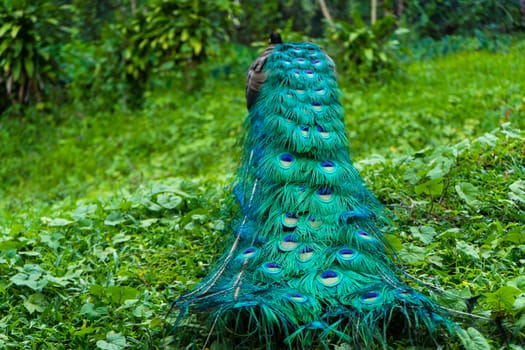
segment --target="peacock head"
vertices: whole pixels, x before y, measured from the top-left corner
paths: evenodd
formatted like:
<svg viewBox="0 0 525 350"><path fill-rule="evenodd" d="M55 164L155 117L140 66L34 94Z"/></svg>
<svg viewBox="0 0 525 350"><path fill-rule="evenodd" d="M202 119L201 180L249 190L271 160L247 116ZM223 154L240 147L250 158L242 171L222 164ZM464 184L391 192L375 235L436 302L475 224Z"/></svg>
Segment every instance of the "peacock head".
<svg viewBox="0 0 525 350"><path fill-rule="evenodd" d="M270 44L279 44L283 43L282 39L279 33L275 32L272 32L270 35Z"/></svg>

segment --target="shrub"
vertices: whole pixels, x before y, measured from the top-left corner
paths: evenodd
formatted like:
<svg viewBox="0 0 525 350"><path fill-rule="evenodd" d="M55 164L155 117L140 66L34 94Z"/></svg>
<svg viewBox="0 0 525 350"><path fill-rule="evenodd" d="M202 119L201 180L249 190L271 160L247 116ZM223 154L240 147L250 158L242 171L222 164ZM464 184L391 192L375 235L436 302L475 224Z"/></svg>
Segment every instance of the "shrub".
<svg viewBox="0 0 525 350"><path fill-rule="evenodd" d="M404 15L411 27L422 37L430 37L437 39L447 35L458 34L473 34L473 30L490 30L500 32L507 32L524 27L522 16L520 12L520 3L516 0L473 0L469 1L451 0L417 0L415 1L406 1L406 8Z"/></svg>
<svg viewBox="0 0 525 350"><path fill-rule="evenodd" d="M199 86L198 64L206 58L208 49L212 42L225 33L222 28L227 14L236 10L236 5L230 0L212 2L201 0L197 1L183 0L157 0L136 13L131 20L121 19L115 24L108 25L102 32L101 41L90 50L84 50L79 56L76 50L70 50L72 67L81 62L89 64L94 76L79 66L79 72L72 70L71 74L79 74L70 85L72 97L80 101L94 97L98 102L98 108L113 108L115 100L121 100L124 109L137 109L142 106L144 93L147 89L150 78L154 70L159 70L163 73L174 71L181 73L188 88Z"/></svg>
<svg viewBox="0 0 525 350"><path fill-rule="evenodd" d="M349 24L342 21L336 21L333 26L328 26L328 48L331 54L333 54L339 65L339 70L345 72L348 79L355 81L369 80L380 76L383 77L394 74L399 68L396 53L399 48L399 43L393 36L394 32L400 34L404 31L401 29L396 30L396 21L394 17L385 17L379 20L371 27L367 26L359 16L354 15L354 24Z"/></svg>
<svg viewBox="0 0 525 350"><path fill-rule="evenodd" d="M52 2L43 0L19 1L3 0L0 11L0 112L4 111L9 105L27 105L37 102L44 101L44 97L49 94L52 86L57 84L60 77L59 58L60 44L65 41L69 34L69 28L63 25L65 17L70 13L71 7L64 5L58 6Z"/></svg>

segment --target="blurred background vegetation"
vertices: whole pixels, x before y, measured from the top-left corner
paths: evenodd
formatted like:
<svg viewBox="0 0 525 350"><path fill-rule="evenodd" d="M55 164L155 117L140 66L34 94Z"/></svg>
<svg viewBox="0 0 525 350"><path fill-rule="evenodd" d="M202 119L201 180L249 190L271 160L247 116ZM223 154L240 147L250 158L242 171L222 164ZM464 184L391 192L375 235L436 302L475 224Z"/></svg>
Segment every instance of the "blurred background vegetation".
<svg viewBox="0 0 525 350"><path fill-rule="evenodd" d="M142 108L145 93L153 88L183 80L186 90L199 89L208 77L218 78L236 71L244 71L253 54L247 53L246 48L265 41L271 31L280 30L286 40L309 40L319 42L335 57L344 79L363 82L377 77L384 78L397 73L400 61L433 56L468 48L495 50L507 46L512 39L503 34L522 32L525 28L525 5L523 0L367 0L324 1L304 0L272 1L250 0L245 1L223 0L96 0L87 2L78 0L2 0L0 8L0 112L19 115L24 106L33 106L40 110L51 110L58 104L73 102L80 108L95 110L133 110Z"/></svg>
<svg viewBox="0 0 525 350"><path fill-rule="evenodd" d="M406 272L446 291L442 293L421 287L452 309L467 311L462 300L479 300L473 311L492 320L488 322L467 319L462 325L479 327L483 336L469 330L462 341L465 348L475 350L493 348L522 350L525 337L525 108L525 0L176 0L0 0L0 348L99 349L167 349L174 338L163 317L172 300L207 275L225 240L227 221L219 214L238 159L238 140L246 113L244 94L245 74L251 62L266 45L270 31L280 31L285 41L313 41L323 46L336 62L352 157L370 189L392 213L395 234L391 239ZM209 331L196 321L187 341L201 344ZM411 345L405 342L390 347L404 350Z"/></svg>

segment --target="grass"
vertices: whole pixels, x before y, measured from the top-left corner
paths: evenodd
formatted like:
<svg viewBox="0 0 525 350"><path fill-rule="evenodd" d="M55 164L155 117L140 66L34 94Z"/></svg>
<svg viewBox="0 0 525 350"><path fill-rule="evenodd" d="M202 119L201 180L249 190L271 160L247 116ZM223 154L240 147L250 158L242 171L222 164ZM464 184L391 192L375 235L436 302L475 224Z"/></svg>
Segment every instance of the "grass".
<svg viewBox="0 0 525 350"><path fill-rule="evenodd" d="M0 329L1 348L104 349L140 348L145 349L165 348L172 340L163 320L170 301L204 277L221 250L223 220L217 214L224 198L224 187L235 170L238 153L235 145L245 117L242 76L233 75L229 79L209 81L202 91L191 94L176 90L150 92L145 110L136 114L98 112L89 116L71 106L60 107L58 117L35 112L21 119L0 118ZM466 52L406 66L406 76L388 83L361 87L341 84L353 156L369 187L393 213L395 233L389 237L407 271L424 282L440 286L445 292L431 292L445 305L464 310L463 303L451 294L467 298L482 295L473 311L495 320L507 330L504 338L492 322L466 321L464 326L475 325L494 349L507 345L517 350L524 340L525 244L523 237L525 217L525 142L521 129L525 129L525 51L518 46L506 53ZM207 332L196 324L197 332Z"/></svg>

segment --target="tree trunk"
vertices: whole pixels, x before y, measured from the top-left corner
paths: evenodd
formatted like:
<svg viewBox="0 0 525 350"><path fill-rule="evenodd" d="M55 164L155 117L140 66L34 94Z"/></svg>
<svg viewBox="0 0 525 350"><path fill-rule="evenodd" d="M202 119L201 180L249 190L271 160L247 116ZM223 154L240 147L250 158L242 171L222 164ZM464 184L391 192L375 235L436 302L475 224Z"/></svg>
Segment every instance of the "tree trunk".
<svg viewBox="0 0 525 350"><path fill-rule="evenodd" d="M404 11L404 0L397 0L397 4L396 13L398 19L400 19ZM525 1L525 0L521 0L524 1Z"/></svg>
<svg viewBox="0 0 525 350"><path fill-rule="evenodd" d="M136 13L136 0L132 0L130 1L131 5L131 12L134 17Z"/></svg>
<svg viewBox="0 0 525 350"><path fill-rule="evenodd" d="M525 0L520 0L520 10L522 18L522 22L524 23L521 23L525 25Z"/></svg>
<svg viewBox="0 0 525 350"><path fill-rule="evenodd" d="M327 6L324 0L318 0L319 4L321 8L321 12L322 12L324 18L325 18L329 25L333 25L333 21L330 14Z"/></svg>
<svg viewBox="0 0 525 350"><path fill-rule="evenodd" d="M376 21L377 17L377 0L371 0L371 22L372 26Z"/></svg>

